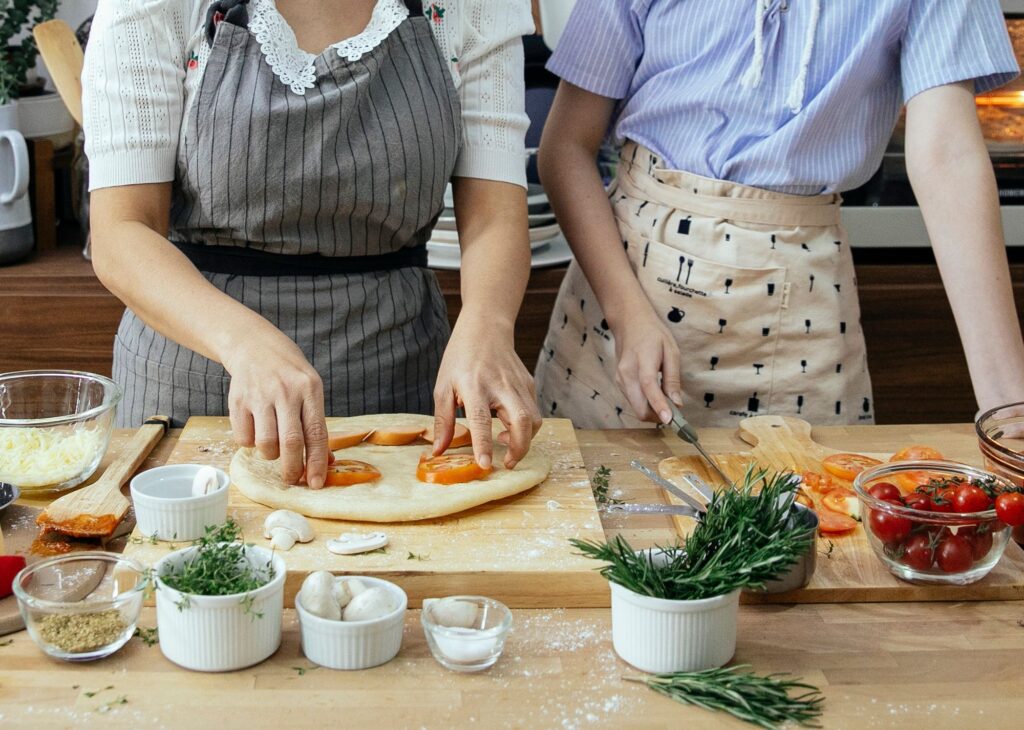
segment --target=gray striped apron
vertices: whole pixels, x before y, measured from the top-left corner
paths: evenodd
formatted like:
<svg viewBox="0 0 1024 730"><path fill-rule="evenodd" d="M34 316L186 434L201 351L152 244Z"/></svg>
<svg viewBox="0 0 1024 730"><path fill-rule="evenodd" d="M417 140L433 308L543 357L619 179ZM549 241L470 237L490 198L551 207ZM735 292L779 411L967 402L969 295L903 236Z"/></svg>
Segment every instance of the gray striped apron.
<svg viewBox="0 0 1024 730"><path fill-rule="evenodd" d="M258 313L294 340L323 379L327 415L341 416L382 412L432 413L432 389L449 330L446 308L434 274L425 268L425 243L442 209L445 186L452 175L461 142L461 109L454 83L418 1L406 0L411 15L385 41L357 61L347 61L329 47L315 59L316 86L296 95L272 73L252 32L229 21L217 24L209 59L180 138L169 238L181 247L214 286ZM167 414L179 427L192 415L227 415L230 377L222 366L155 332L128 309L115 340L113 373L126 393L117 419L120 426L134 426L153 413ZM240 267L204 266L206 251L237 254Z"/></svg>

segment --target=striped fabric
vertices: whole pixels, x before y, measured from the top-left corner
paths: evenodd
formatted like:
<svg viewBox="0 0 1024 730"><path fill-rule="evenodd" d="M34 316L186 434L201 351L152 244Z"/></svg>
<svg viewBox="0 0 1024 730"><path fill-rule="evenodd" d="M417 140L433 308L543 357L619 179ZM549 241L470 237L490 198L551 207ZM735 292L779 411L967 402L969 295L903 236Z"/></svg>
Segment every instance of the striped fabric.
<svg viewBox="0 0 1024 730"><path fill-rule="evenodd" d="M618 141L632 140L654 151L670 167L709 177L787 193L807 195L848 190L865 182L877 168L903 103L927 88L972 79L979 94L1008 82L1019 72L998 0L714 0L579 0L548 68L567 81L596 94L621 100L614 132ZM788 102L801 73L801 63L809 52L806 82L796 114ZM758 46L762 51L761 77L752 87L740 83L756 63Z"/></svg>
<svg viewBox="0 0 1024 730"><path fill-rule="evenodd" d="M250 247L274 253L348 257L388 253L425 241L443 206L444 189L454 170L460 146L460 106L454 85L423 15L407 18L381 45L355 63L327 53L317 58L317 85L303 96L291 94L270 70L250 32L222 22L180 148L172 214L172 238L198 243ZM449 333L445 303L433 272L420 268L401 268L373 273L308 276L248 276L205 273L211 284L256 312L296 342L324 382L326 414L336 416L383 412L432 413L432 388ZM226 415L229 378L223 367L158 334L129 310L125 313L115 342L114 378L126 391L117 422L132 427L153 413L168 414L179 427L192 415Z"/></svg>

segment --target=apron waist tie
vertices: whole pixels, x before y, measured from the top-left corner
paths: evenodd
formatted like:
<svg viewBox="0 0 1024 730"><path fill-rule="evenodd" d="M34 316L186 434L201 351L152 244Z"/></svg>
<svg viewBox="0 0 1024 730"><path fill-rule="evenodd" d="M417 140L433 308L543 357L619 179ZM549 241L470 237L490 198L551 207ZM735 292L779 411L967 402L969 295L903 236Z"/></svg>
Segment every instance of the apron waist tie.
<svg viewBox="0 0 1024 730"><path fill-rule="evenodd" d="M255 249L233 246L219 246L171 241L202 272L214 274L227 274L268 277L283 276L316 276L346 274L361 274L405 268L426 268L428 261L427 247L422 244L383 254L362 256L341 256L333 257L316 254L278 254Z"/></svg>

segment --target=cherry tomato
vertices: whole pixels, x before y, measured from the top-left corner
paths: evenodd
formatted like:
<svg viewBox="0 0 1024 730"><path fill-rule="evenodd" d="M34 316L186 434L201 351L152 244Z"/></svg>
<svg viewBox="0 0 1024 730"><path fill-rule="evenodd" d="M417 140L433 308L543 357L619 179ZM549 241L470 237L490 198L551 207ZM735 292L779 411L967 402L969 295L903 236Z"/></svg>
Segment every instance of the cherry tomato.
<svg viewBox="0 0 1024 730"><path fill-rule="evenodd" d="M472 441L470 431L466 426L456 423L454 430L454 434L448 448L457 448L471 445ZM430 425L422 435L422 438L429 443L434 443L434 427Z"/></svg>
<svg viewBox="0 0 1024 730"><path fill-rule="evenodd" d="M491 473L491 468L485 469L479 466L471 454L448 454L434 457L425 454L421 459L417 469L417 477L420 481L446 485L462 483L480 479Z"/></svg>
<svg viewBox="0 0 1024 730"><path fill-rule="evenodd" d="M364 431L332 432L328 434L329 447L331 451L335 451L354 446L365 440L371 433L368 429Z"/></svg>
<svg viewBox="0 0 1024 730"><path fill-rule="evenodd" d="M337 460L329 466L325 481L325 486L348 486L373 481L381 477L381 472L372 465L362 461L352 460Z"/></svg>
<svg viewBox="0 0 1024 730"><path fill-rule="evenodd" d="M876 466L883 463L873 458L856 454L838 453L829 456L822 461L822 465L826 472L834 476L847 481L852 481L859 473L872 466Z"/></svg>
<svg viewBox="0 0 1024 730"><path fill-rule="evenodd" d="M941 460L944 458L942 454L936 450L926 446L915 445L904 448L897 452L890 458L890 462L932 460Z"/></svg>
<svg viewBox="0 0 1024 730"><path fill-rule="evenodd" d="M990 501L987 494L981 488L969 483L964 483L957 487L952 496L952 505L954 510L960 513L979 512L988 509L990 505Z"/></svg>
<svg viewBox="0 0 1024 730"><path fill-rule="evenodd" d="M827 509L840 514L854 516L858 507L856 494L850 490L843 487L836 487L824 495L821 501L823 506Z"/></svg>
<svg viewBox="0 0 1024 730"><path fill-rule="evenodd" d="M846 533L856 529L858 522L847 515L834 512L825 508L817 512L819 519L819 531L824 534L834 535Z"/></svg>
<svg viewBox="0 0 1024 730"><path fill-rule="evenodd" d="M930 536L926 533L917 533L910 535L904 546L901 561L906 565L917 570L930 570L934 561L935 549Z"/></svg>
<svg viewBox="0 0 1024 730"><path fill-rule="evenodd" d="M382 428L374 430L366 439L368 444L391 446L406 445L418 440L424 432L426 428L408 426L410 427L398 427Z"/></svg>
<svg viewBox="0 0 1024 730"><path fill-rule="evenodd" d="M955 488L947 488L939 492L936 497L932 497L933 511L945 513L952 513L954 510L953 500L956 490Z"/></svg>
<svg viewBox="0 0 1024 730"><path fill-rule="evenodd" d="M1008 525L1016 527L1024 524L1024 494L1017 492L1006 492L998 496L995 501L995 506L997 515L1000 520Z"/></svg>
<svg viewBox="0 0 1024 730"><path fill-rule="evenodd" d="M868 488L868 493L875 498L882 500L901 500L902 494L897 486L889 482L879 482Z"/></svg>
<svg viewBox="0 0 1024 730"><path fill-rule="evenodd" d="M883 542L889 544L899 543L909 535L913 526L911 520L901 515L893 514L880 509L870 510L869 523L872 532Z"/></svg>
<svg viewBox="0 0 1024 730"><path fill-rule="evenodd" d="M966 571L973 563L973 547L967 537L957 534L946 534L940 541L936 553L936 560L940 569L948 573L954 573Z"/></svg>
<svg viewBox="0 0 1024 730"><path fill-rule="evenodd" d="M990 524L987 523L974 526L965 527L958 530L958 534L964 536L970 540L972 547L972 554L973 560L977 561L985 557L991 550L993 543L993 539L992 528Z"/></svg>
<svg viewBox="0 0 1024 730"><path fill-rule="evenodd" d="M933 504L931 499L927 494L919 493L913 493L906 498L905 503L907 507L921 511L933 511Z"/></svg>

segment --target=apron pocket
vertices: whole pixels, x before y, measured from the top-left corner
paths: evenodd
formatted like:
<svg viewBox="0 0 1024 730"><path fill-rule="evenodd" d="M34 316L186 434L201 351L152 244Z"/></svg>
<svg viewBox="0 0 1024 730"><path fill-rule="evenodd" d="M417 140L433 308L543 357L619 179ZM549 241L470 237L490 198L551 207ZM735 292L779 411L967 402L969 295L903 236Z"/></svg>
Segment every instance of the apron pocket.
<svg viewBox="0 0 1024 730"><path fill-rule="evenodd" d="M627 231L623 234L629 243L630 258L639 280L649 299L670 328L692 328L709 335L753 336L774 340L772 329L778 321L787 299L786 269L781 267L765 268L749 268L721 264Z"/></svg>

